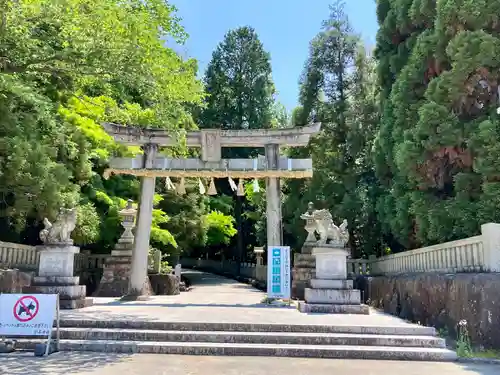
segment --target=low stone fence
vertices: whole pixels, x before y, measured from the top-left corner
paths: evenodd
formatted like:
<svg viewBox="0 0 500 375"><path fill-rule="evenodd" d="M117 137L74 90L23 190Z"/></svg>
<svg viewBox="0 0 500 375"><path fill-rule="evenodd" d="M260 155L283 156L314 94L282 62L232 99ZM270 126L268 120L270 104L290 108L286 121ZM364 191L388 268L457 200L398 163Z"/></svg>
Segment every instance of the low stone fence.
<svg viewBox="0 0 500 375"><path fill-rule="evenodd" d="M359 275L364 275L369 274L370 270L370 268L371 260L365 259L347 259L347 274L351 277Z"/></svg>
<svg viewBox="0 0 500 375"><path fill-rule="evenodd" d="M9 268L14 269L16 268L28 271L37 271L40 257L35 246L25 245L0 241L0 268ZM75 274L92 270L97 270L102 269L106 260L111 254L89 254L84 251L75 255L74 270ZM150 271L156 273L160 273L161 269L161 253L159 250L150 255L149 264Z"/></svg>
<svg viewBox="0 0 500 375"><path fill-rule="evenodd" d="M4 242L0 242L0 268L18 268L26 270L36 270L38 266L39 260L39 255L34 246L23 245L14 243Z"/></svg>
<svg viewBox="0 0 500 375"><path fill-rule="evenodd" d="M40 256L35 246L25 245L0 241L0 267L14 269L16 268L29 271L31 270L36 271L38 267ZM75 273L85 270L102 268L105 260L110 254L90 254L80 253L75 255L75 263L74 267Z"/></svg>
<svg viewBox="0 0 500 375"><path fill-rule="evenodd" d="M238 262L232 260L220 261L205 259L182 258L180 262L183 267L190 268L197 268L209 272L220 274L225 274L234 277L238 276ZM242 262L239 275L245 278L254 280L265 281L267 273L267 266L258 266L254 263L248 262Z"/></svg>
<svg viewBox="0 0 500 375"><path fill-rule="evenodd" d="M104 264L106 260L111 254L90 254L80 253L75 255L75 259L74 268L75 273L79 273L84 271L102 269Z"/></svg>
<svg viewBox="0 0 500 375"><path fill-rule="evenodd" d="M477 236L455 241L448 242L431 246L403 252L374 259L369 262L371 275L391 275L412 272L445 272L450 273L473 272L500 272L500 224L492 223L481 225L481 234Z"/></svg>
<svg viewBox="0 0 500 375"><path fill-rule="evenodd" d="M239 276L249 279L257 281L264 284L267 282L267 265L257 265L256 263L248 262L241 262L240 274L238 275L238 262L231 260L219 261L207 259L202 259L182 258L181 261L182 266L188 268L197 268L205 271L219 274L223 274L234 277ZM352 276L359 275L363 275L368 274L369 266L370 261L365 259L347 259L348 274Z"/></svg>

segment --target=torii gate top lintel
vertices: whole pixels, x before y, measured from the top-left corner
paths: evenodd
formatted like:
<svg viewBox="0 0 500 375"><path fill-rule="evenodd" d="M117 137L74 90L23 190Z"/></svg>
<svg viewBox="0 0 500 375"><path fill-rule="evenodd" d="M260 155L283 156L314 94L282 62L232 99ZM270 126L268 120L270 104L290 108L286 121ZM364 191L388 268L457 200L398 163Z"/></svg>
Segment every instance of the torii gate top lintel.
<svg viewBox="0 0 500 375"><path fill-rule="evenodd" d="M203 129L186 133L186 143L188 147L198 147L205 148L205 146L232 147L264 147L270 144L292 147L300 147L307 146L311 136L319 132L321 128L320 122L314 124L302 127L275 129L251 129L233 130L211 129ZM115 141L124 144L138 146L151 143L166 147L178 145L178 138L173 135L164 129L144 128L132 126L127 126L111 123L102 123L103 127L107 133L113 137Z"/></svg>
<svg viewBox="0 0 500 375"><path fill-rule="evenodd" d="M189 175L198 177L202 176L219 177L231 174L239 177L282 177L303 178L312 176L312 159L293 159L281 160L279 153L280 146L289 147L303 147L308 145L311 136L319 132L321 128L320 122L302 127L274 129L244 129L238 130L204 129L197 131L186 132L186 147L202 148L200 158L192 159L179 159L157 158L156 152L147 147L143 156L135 159L129 158L122 158L112 159L107 173L135 174L180 177ZM151 145L155 151L159 147L172 147L178 145L180 140L177 135L163 129L142 128L134 126L127 126L111 123L103 123L103 128L116 142L130 146L146 146ZM265 148L266 164L258 160L234 159L222 159L222 149L226 147L248 147Z"/></svg>

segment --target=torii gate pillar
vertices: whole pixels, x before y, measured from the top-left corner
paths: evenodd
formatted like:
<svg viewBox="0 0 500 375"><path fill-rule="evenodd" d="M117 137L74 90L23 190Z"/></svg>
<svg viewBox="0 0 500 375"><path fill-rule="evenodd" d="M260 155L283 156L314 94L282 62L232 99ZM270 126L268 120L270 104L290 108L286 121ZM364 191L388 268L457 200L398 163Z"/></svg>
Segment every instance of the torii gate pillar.
<svg viewBox="0 0 500 375"><path fill-rule="evenodd" d="M154 200L156 177L144 176L141 178L139 207L135 235L134 249L132 255L129 288L127 295L122 298L125 300L145 300L152 294L152 290L148 275L148 263L149 245L152 221L153 203ZM146 144L142 146L144 154L143 158L144 162L144 168L152 168L157 154L158 148L158 144Z"/></svg>
<svg viewBox="0 0 500 375"><path fill-rule="evenodd" d="M267 234L267 246L268 250L272 246L281 246L283 242L282 233L281 194L280 179L277 177L268 177L266 180L266 212L267 220L266 224ZM270 144L265 146L265 153L267 164L269 169L274 170L278 170L279 152L279 144Z"/></svg>

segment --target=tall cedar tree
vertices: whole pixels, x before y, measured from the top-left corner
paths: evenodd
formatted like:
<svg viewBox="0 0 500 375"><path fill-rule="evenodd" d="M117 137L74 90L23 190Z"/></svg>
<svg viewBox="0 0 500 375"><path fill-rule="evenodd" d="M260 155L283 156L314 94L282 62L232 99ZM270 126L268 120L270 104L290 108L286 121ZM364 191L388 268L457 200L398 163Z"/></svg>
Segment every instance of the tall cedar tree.
<svg viewBox="0 0 500 375"><path fill-rule="evenodd" d="M379 245L379 234L375 221L376 217L374 208L375 184L370 152L373 136L377 123L376 98L373 61L360 46L359 37L354 34L343 8L343 3L339 2L330 7L330 18L323 23L323 29L310 43L310 52L300 83L300 106L292 113L292 122L296 125L303 125L312 121L322 122L322 132L312 140L310 146L302 150L290 150L290 156L301 157L312 156L315 170L311 181L290 181L287 185L287 197L284 211L286 219L287 243L293 243L296 247L300 246L304 238L303 222L299 215L306 210L308 201L314 201L317 208L329 208L338 223L343 218L348 219L351 237L351 247L355 256L370 255Z"/></svg>
<svg viewBox="0 0 500 375"><path fill-rule="evenodd" d="M381 105L383 117L375 148L375 158L377 173L385 188L378 204L379 217L385 232L393 232L401 246L410 248L478 234L480 223L500 220L500 183L498 177L500 158L499 136L500 124L496 111L499 104L500 30L498 25L499 1L442 0L378 0L379 27L376 56L379 62L379 81L382 86Z"/></svg>
<svg viewBox="0 0 500 375"><path fill-rule="evenodd" d="M200 128L245 129L256 129L269 128L275 124L276 108L274 101L275 88L271 76L272 72L269 53L265 50L254 29L250 27L242 27L237 29L229 31L213 53L212 58L207 68L204 79L207 96L205 102L206 106L199 115L198 121ZM238 225L237 246L242 252L246 252L246 246L255 242L254 225L255 221L250 219L251 215L244 214L254 208L246 199L235 196L235 207L234 211ZM223 157L230 158L243 158L254 157L264 151L252 148L223 149ZM227 180L217 182L218 192L230 195L235 195L230 190ZM245 254L238 254L238 257L245 256Z"/></svg>

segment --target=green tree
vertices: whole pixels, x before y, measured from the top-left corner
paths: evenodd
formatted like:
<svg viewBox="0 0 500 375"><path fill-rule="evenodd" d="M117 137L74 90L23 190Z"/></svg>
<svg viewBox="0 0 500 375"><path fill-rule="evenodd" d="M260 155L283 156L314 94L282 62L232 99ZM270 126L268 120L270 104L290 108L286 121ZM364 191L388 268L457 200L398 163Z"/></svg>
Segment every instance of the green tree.
<svg viewBox="0 0 500 375"><path fill-rule="evenodd" d="M108 156L131 155L139 151L117 146L98 125L102 120L131 124L168 127L172 130L193 127L189 106L198 104L203 97L202 86L195 76L197 67L194 60L183 61L172 49L165 47L164 38L171 37L181 41L186 37L171 6L162 0L128 1L107 0L97 3L86 0L51 1L47 0L17 1L3 0L0 5L0 110L2 114L0 158L0 193L2 197L0 220L8 230L2 232L2 239L32 242L38 241L38 220L45 216L53 218L59 207L80 205L78 227L75 232L75 241L88 247L107 249L117 238L121 230L117 212L128 198L138 200L138 182L134 177L113 177L105 182L102 175ZM166 242L168 234L158 230L169 219L162 213L158 212L152 241Z"/></svg>
<svg viewBox="0 0 500 375"><path fill-rule="evenodd" d="M271 72L270 55L265 50L254 29L250 27L242 27L237 29L229 31L213 53L204 78L205 88L208 95L205 101L205 106L198 120L200 127L205 128L238 129L247 128L251 129L268 128L272 126L275 87L272 81ZM228 150L230 157L247 157L251 154L255 154L256 150L242 148Z"/></svg>
<svg viewBox="0 0 500 375"><path fill-rule="evenodd" d="M218 211L212 211L205 216L206 223L208 228L207 235L207 246L228 245L231 239L237 232L233 224L235 219L231 216L226 215Z"/></svg>
<svg viewBox="0 0 500 375"><path fill-rule="evenodd" d="M379 202L380 218L386 231L393 233L398 242L405 247L412 247L450 240L477 234L481 223L498 220L499 204L496 168L499 119L496 110L498 106L498 55L500 42L496 19L500 6L497 2L449 0L437 2L384 0L377 3L380 28L377 38L377 57L379 61L379 79L383 86L381 101L383 116L375 148L378 175L384 183L385 191Z"/></svg>
<svg viewBox="0 0 500 375"><path fill-rule="evenodd" d="M115 81L124 82L151 102L165 110L164 115L170 117L183 109L182 103L196 101L201 93L199 83L194 77L196 70L196 62L192 60L184 61L172 50L164 46L164 39L170 36L181 42L186 36L174 12L175 8L161 0L135 0L129 1L109 0L94 2L87 0L62 0L58 1L44 0L22 1L2 0L2 22L0 33L0 52L3 56L0 71L3 75L17 75L46 84L52 89L54 84L65 87L75 81L104 84Z"/></svg>
<svg viewBox="0 0 500 375"><path fill-rule="evenodd" d="M293 157L312 157L314 164L314 175L310 181L289 181L285 189L286 197L284 206L285 226L288 242L299 248L305 238L304 223L300 216L307 208L308 201L314 202L317 208L329 208L337 222L346 217L349 224L351 248L354 256L370 255L379 245L379 231L377 226L375 213L376 181L371 160L371 148L377 123L375 64L360 44L359 38L354 32L344 11L342 2L338 2L330 7L330 16L323 24L322 31L311 41L309 58L306 62L300 85L300 105L292 113L292 124L297 125L304 125L309 122L322 122L322 132L311 141L309 147L303 149L289 150L289 155Z"/></svg>
<svg viewBox="0 0 500 375"><path fill-rule="evenodd" d="M286 108L283 104L279 102L275 102L272 107L272 114L271 127L274 128L286 128L291 127L291 119L289 114Z"/></svg>
<svg viewBox="0 0 500 375"><path fill-rule="evenodd" d="M270 55L266 52L255 31L250 27L242 27L228 32L212 54L212 58L206 70L204 80L207 96L205 100L205 106L198 117L199 126L203 128L242 129L250 129L269 128L276 125L274 101L275 90L271 75ZM254 223L245 213L253 208L243 197L238 197L231 191L227 180L217 181L217 190L222 194L234 196L234 213L238 233L232 245L237 249L236 254L239 259L245 257L246 248L255 242ZM223 149L223 157L234 158L256 157L259 149L249 148Z"/></svg>

